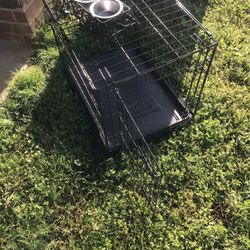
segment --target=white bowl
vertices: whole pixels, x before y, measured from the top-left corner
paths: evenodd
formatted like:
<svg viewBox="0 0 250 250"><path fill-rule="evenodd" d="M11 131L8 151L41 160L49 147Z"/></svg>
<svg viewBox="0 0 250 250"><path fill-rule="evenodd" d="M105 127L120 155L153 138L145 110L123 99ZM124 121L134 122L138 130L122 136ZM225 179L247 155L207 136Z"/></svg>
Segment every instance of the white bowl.
<svg viewBox="0 0 250 250"><path fill-rule="evenodd" d="M98 1L94 1L90 6L89 10L92 16L101 19L110 19L115 17L119 15L123 10L124 5L122 3L120 0L96 0Z"/></svg>

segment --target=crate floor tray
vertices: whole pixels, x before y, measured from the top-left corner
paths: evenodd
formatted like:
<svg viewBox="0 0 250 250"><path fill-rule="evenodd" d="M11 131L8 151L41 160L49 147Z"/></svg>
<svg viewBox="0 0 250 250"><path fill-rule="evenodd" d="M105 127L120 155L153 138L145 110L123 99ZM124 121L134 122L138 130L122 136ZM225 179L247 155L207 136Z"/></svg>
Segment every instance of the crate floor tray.
<svg viewBox="0 0 250 250"><path fill-rule="evenodd" d="M180 98L175 95L168 83L169 80L157 77L157 73L154 71L141 75L126 81L126 85L113 83L123 78L129 78L136 70L144 71L150 66L143 63L145 59L137 55L135 50L129 49L124 54L121 50L117 50L104 54L89 61L82 62L82 66L87 72L92 81L92 85L89 86L93 93L101 110L103 117L103 123L106 134L107 140L105 144L111 149L115 149L121 146L121 140L120 133L125 127L128 120L133 118L145 138L167 130L171 127L182 123L190 118L189 114ZM130 113L131 117L122 117L119 120L119 109L121 109L117 96L112 86L115 85L123 101ZM130 137L129 133L125 133L125 140L130 141ZM133 134L133 128L126 128L132 132ZM138 65L137 69L133 65ZM136 134L131 136L136 138Z"/></svg>

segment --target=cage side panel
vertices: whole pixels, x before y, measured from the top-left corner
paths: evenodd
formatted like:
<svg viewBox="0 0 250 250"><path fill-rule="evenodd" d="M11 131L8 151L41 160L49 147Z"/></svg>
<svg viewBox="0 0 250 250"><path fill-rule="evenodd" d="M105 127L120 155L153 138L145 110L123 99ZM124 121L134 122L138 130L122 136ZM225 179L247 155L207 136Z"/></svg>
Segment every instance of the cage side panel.
<svg viewBox="0 0 250 250"><path fill-rule="evenodd" d="M119 113L119 128L123 151L127 152L128 157L130 166L133 170L136 178L142 182L137 184L139 189L147 196L150 201L157 199L157 193L154 193L155 187L160 180L161 176L161 169L149 146L141 132L137 124L133 118L128 108L124 102L118 90L117 91L117 101Z"/></svg>
<svg viewBox="0 0 250 250"><path fill-rule="evenodd" d="M100 97L97 92L93 91L86 82L89 82L86 78L85 71L84 73L79 61L74 53L68 46L62 36L61 32L58 28L56 23L52 21L51 26L55 36L56 42L57 40L59 50L61 55L62 55L64 64L76 86L78 90L78 92L82 98L97 127L99 131L100 136L106 146L107 142L107 138L103 124L103 116L101 112L100 101Z"/></svg>
<svg viewBox="0 0 250 250"><path fill-rule="evenodd" d="M215 52L216 46L212 46L212 47L201 49L196 53L161 69L160 73L167 81L169 85L173 90L175 94L181 101L188 111L193 115L195 114L199 105L203 90L211 65Z"/></svg>

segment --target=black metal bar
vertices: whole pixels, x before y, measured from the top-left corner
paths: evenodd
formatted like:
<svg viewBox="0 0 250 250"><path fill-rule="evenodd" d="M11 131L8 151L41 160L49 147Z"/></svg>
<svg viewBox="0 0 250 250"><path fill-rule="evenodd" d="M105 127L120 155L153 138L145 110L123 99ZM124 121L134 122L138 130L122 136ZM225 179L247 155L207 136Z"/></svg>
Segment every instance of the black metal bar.
<svg viewBox="0 0 250 250"><path fill-rule="evenodd" d="M196 114L199 104L200 104L201 96L203 92L204 87L208 76L208 73L211 67L214 56L217 48L217 43L216 45L213 49L212 51L212 55L210 60L206 71L205 74L202 84L200 92L197 100L196 105L194 109L194 115ZM207 58L209 52L209 50L206 55Z"/></svg>
<svg viewBox="0 0 250 250"><path fill-rule="evenodd" d="M147 3L143 0L142 0L143 2L148 8L157 19L163 26L172 36L175 40L176 39L177 42L185 49L185 48L182 43L180 43L174 33L172 32L171 31L162 21L154 12Z"/></svg>

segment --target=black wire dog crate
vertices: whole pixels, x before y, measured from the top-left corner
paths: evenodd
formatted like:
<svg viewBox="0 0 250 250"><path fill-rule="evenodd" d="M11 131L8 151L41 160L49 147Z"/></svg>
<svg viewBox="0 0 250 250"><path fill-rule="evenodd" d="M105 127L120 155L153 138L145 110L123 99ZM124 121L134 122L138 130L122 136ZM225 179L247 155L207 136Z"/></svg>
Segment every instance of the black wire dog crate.
<svg viewBox="0 0 250 250"><path fill-rule="evenodd" d="M72 78L98 129L101 139L109 152L124 147L128 149L132 147L137 149L137 153L146 159L147 168L153 172L153 156L145 139L170 131L185 124L194 116L199 106L207 76L213 59L217 44L213 37L183 5L179 0L124 0L123 3L126 8L118 17L104 22L93 17L73 0L44 0L45 5L55 36L64 59L64 63Z"/></svg>

